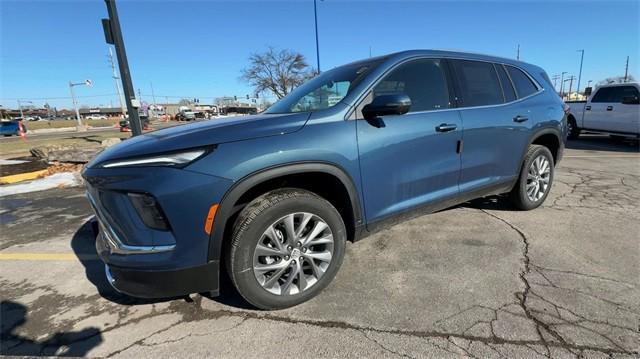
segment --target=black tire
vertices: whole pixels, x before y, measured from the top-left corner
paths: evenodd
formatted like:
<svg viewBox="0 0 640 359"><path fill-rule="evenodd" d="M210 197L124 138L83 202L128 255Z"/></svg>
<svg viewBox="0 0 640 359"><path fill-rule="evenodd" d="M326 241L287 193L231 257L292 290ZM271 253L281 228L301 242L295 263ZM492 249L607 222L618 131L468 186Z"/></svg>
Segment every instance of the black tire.
<svg viewBox="0 0 640 359"><path fill-rule="evenodd" d="M267 310L282 309L300 304L316 296L332 281L341 266L344 255L347 236L345 226L339 213L329 202L309 191L292 188L285 188L272 191L262 195L252 201L241 211L234 225L233 233L227 254L227 269L233 283L241 296L248 302L258 308ZM332 258L325 272L315 284L300 293L281 295L273 294L262 287L253 271L253 261L255 248L266 229L279 219L296 212L307 212L321 217L329 227L332 233L334 242Z"/></svg>
<svg viewBox="0 0 640 359"><path fill-rule="evenodd" d="M567 122L568 124L568 139L573 140L578 139L580 135L581 131L581 130L577 125L576 121L573 117L569 117Z"/></svg>
<svg viewBox="0 0 640 359"><path fill-rule="evenodd" d="M512 190L509 195L511 201L516 208L522 210L531 210L540 206L546 199L552 187L555 169L555 165L553 157L550 151L547 147L539 145L530 145L524 157L518 181ZM535 160L540 156L544 156L549 162L549 166L550 170L548 186L542 197L536 200L532 200L527 193L528 174L534 160Z"/></svg>

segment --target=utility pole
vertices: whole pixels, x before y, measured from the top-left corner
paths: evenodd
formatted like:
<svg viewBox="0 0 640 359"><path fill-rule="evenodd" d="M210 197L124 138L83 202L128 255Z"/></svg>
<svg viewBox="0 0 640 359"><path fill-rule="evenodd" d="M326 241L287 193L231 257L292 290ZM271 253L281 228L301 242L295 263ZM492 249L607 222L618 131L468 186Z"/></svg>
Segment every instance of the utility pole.
<svg viewBox="0 0 640 359"><path fill-rule="evenodd" d="M518 44L517 47L517 60L520 60L520 44Z"/></svg>
<svg viewBox="0 0 640 359"><path fill-rule="evenodd" d="M112 70L112 77L114 80L114 84L117 94L121 110L123 116L126 117L126 111L120 88L119 81L118 83L119 78L117 75L115 66L115 62L114 62L112 49L113 48L109 47L109 59Z"/></svg>
<svg viewBox="0 0 640 359"><path fill-rule="evenodd" d="M560 93L561 99L563 96L564 79L564 74L569 73L567 72L562 72L561 75L561 79L560 81L561 85L560 89Z"/></svg>
<svg viewBox="0 0 640 359"><path fill-rule="evenodd" d="M369 58L373 57L372 56L372 48L373 47L369 46Z"/></svg>
<svg viewBox="0 0 640 359"><path fill-rule="evenodd" d="M557 75L553 75L552 80L554 81L553 86L554 86L554 90L557 91L557 81L560 77L560 75L556 74Z"/></svg>
<svg viewBox="0 0 640 359"><path fill-rule="evenodd" d="M624 82L625 83L627 82L628 74L628 70L629 56L627 56L626 61L625 69Z"/></svg>
<svg viewBox="0 0 640 359"><path fill-rule="evenodd" d="M314 9L315 29L316 50L317 60L317 71L318 75L321 72L320 67L319 43L318 34L318 30L317 9L317 0L314 0Z"/></svg>
<svg viewBox="0 0 640 359"><path fill-rule="evenodd" d="M580 86L581 78L583 63L584 53L584 49L581 49L576 51L581 52L581 56L579 73L577 87L576 92L579 93L580 91Z"/></svg>
<svg viewBox="0 0 640 359"><path fill-rule="evenodd" d="M140 101L136 99L129 69L127 57L117 11L115 0L104 0L109 14L109 19L102 19L106 42L115 46L116 53L124 92L130 126L133 137L142 134L142 127L137 109L140 105Z"/></svg>
<svg viewBox="0 0 640 359"><path fill-rule="evenodd" d="M571 92L573 81L575 78L574 74L573 76L572 74L571 76L568 80L570 81L569 90L568 95L569 93L569 99L571 95Z"/></svg>

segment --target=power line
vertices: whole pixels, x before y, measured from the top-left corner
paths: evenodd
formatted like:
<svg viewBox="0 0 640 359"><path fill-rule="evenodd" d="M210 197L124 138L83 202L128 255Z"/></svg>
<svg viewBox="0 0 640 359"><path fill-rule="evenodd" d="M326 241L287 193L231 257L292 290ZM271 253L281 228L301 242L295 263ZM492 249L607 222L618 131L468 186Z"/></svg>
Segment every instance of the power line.
<svg viewBox="0 0 640 359"><path fill-rule="evenodd" d="M69 96L65 96L45 97L28 97L24 96L22 97L4 98L0 98L0 100L57 100L70 99L73 97ZM92 95L74 96L77 98L90 98L105 97L109 97L116 96L116 94L101 94L99 95Z"/></svg>

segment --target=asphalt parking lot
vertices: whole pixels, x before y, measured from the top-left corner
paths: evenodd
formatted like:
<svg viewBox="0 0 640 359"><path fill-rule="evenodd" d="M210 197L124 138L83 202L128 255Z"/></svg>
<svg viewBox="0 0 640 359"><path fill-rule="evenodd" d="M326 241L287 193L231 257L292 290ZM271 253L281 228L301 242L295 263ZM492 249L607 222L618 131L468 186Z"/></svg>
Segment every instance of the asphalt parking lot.
<svg viewBox="0 0 640 359"><path fill-rule="evenodd" d="M404 223L348 246L344 264L336 279L320 296L307 303L284 311L264 312L253 310L229 289L216 299L202 296L154 301L137 300L117 295L105 282L102 265L96 258L89 223L91 213L81 188L59 189L2 198L0 208L0 285L2 337L0 355L55 355L141 357L410 357L596 357L637 357L640 346L640 154L636 143L621 143L602 136L588 136L570 143L556 174L553 190L543 207L531 212L514 212L503 198L486 198Z"/></svg>

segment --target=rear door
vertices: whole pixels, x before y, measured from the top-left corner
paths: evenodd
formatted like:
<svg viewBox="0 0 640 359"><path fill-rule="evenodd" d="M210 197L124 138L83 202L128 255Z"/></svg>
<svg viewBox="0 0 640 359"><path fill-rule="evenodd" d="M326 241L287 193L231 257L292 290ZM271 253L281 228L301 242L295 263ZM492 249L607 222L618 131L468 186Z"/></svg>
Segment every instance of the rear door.
<svg viewBox="0 0 640 359"><path fill-rule="evenodd" d="M482 61L456 60L452 62L457 81L460 112L463 124L463 149L461 157L462 168L460 183L460 192L465 193L505 184L510 182L517 176L521 161L521 155L527 145L532 123L535 122L535 111L531 111L529 100L538 91L538 87L519 69Z"/></svg>

